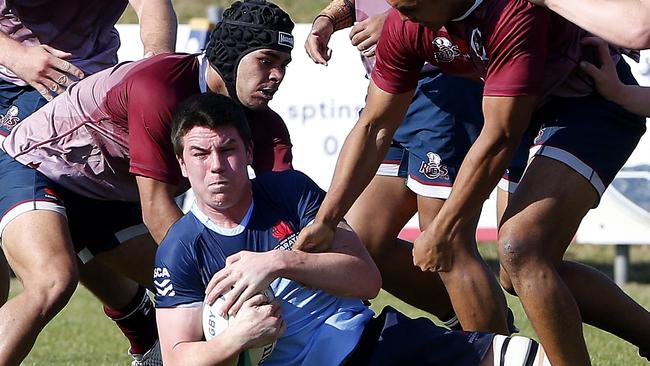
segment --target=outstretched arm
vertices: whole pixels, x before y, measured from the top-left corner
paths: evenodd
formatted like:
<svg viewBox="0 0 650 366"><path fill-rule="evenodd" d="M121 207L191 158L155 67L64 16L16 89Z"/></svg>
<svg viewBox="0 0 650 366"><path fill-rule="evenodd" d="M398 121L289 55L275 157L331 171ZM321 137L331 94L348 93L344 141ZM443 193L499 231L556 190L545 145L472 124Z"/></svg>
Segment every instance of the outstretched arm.
<svg viewBox="0 0 650 366"><path fill-rule="evenodd" d="M585 61L581 62L581 68L593 78L599 92L607 99L620 105L633 113L643 116L650 117L650 88L633 85L626 85L621 82L619 78L614 64L609 53L609 48L606 42L596 37L591 37L583 39L583 44L597 48L597 52L601 65L598 67Z"/></svg>
<svg viewBox="0 0 650 366"><path fill-rule="evenodd" d="M528 0L533 3L546 6L557 13L584 29L614 44L624 47L635 49L644 49L650 47L650 7L650 0Z"/></svg>
<svg viewBox="0 0 650 366"><path fill-rule="evenodd" d="M330 243L335 228L374 176L389 147L394 133L401 122L411 101L413 90L397 95L388 93L382 90L371 81L368 91L367 102L359 120L346 138L337 162L332 183L313 224L302 230L294 249L309 251L317 251L324 250Z"/></svg>
<svg viewBox="0 0 650 366"><path fill-rule="evenodd" d="M174 52L176 42L177 22L177 18L172 5L171 0L129 0L130 3L134 9L138 17L140 24L140 34L142 42L144 46L144 57L149 57L158 54L168 52Z"/></svg>
<svg viewBox="0 0 650 366"><path fill-rule="evenodd" d="M423 270L448 271L452 265L452 253L449 244L469 221L478 214L483 203L497 184L510 162L526 128L536 104L537 98L532 96L523 97L484 97L483 106L485 121L482 131L464 159L455 182L453 191L434 220L414 243L414 263Z"/></svg>

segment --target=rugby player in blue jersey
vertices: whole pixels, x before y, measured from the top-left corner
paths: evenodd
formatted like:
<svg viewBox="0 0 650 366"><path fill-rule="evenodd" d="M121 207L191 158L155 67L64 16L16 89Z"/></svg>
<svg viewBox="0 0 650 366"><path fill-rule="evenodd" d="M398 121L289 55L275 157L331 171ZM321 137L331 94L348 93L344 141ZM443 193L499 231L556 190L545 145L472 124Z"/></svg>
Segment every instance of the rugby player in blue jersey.
<svg viewBox="0 0 650 366"><path fill-rule="evenodd" d="M375 297L379 292L381 281L378 270L358 238L345 222L340 222L335 232L333 244L327 252L311 253L291 249L299 232L313 221L325 193L311 179L297 171L270 173L250 181L246 169L252 158L251 136L241 109L228 98L213 93L190 97L175 113L172 129L173 144L183 175L188 178L196 196L196 201L190 212L174 224L161 243L155 261L154 279L157 290L157 319L164 365L233 365L242 351L276 341L276 347L263 365L397 365L492 365L504 358L513 364L542 364L545 358L543 350L533 341L523 337L496 336L490 333L451 331L437 326L427 319L411 319L387 306L377 318L361 299ZM203 299L210 304L225 291L231 291L223 311L236 315L225 331L208 341L204 340L201 325ZM270 302L260 293L270 285L277 300Z"/></svg>

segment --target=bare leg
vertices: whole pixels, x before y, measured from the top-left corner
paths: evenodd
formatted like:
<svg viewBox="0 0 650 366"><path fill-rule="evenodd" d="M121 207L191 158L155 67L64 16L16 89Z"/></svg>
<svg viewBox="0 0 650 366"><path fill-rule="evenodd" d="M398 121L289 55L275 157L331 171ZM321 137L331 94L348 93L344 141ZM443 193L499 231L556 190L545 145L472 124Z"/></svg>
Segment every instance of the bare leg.
<svg viewBox="0 0 650 366"><path fill-rule="evenodd" d="M5 228L2 239L4 252L8 261L23 285L23 291L0 307L0 365L17 365L28 354L41 330L66 304L74 292L78 279L76 262L66 220L62 215L49 211L31 211L20 215Z"/></svg>
<svg viewBox="0 0 650 366"><path fill-rule="evenodd" d="M598 194L585 179L563 163L543 157L535 157L531 163L505 213L499 233L499 246L501 263L522 303L527 314L553 365L588 365L590 362L582 331L582 321L578 305L571 291L558 271L563 256L581 220L596 200ZM599 279L590 276L579 279L583 283L589 283L592 288L600 288ZM605 305L602 298L594 290L593 295L600 298L594 301Z"/></svg>
<svg viewBox="0 0 650 366"><path fill-rule="evenodd" d="M156 245L149 234L131 239L113 250L100 254L81 268L82 283L92 291L105 305L104 310L105 314L115 321L118 326L130 342L130 353L142 355L150 349L158 337L153 306L141 286L151 287L153 267ZM112 281L106 281L107 276Z"/></svg>
<svg viewBox="0 0 650 366"><path fill-rule="evenodd" d="M450 296L453 307L464 330L491 332L502 334L509 334L506 317L507 307L505 297L495 277L478 252L475 236L478 217L476 217L455 240L452 244L454 252L454 262L450 271L439 273ZM444 200L418 196L418 204L421 230L425 230L437 214L444 203Z"/></svg>
<svg viewBox="0 0 650 366"><path fill-rule="evenodd" d="M412 244L402 240L396 239L400 231L417 210L416 195L405 186L403 178L383 176L375 176L371 182L354 204L346 216L346 219L359 236L368 249L382 274L384 288L407 303L440 317L446 317L452 312L451 303L440 278L437 274L423 272L413 265L412 252Z"/></svg>

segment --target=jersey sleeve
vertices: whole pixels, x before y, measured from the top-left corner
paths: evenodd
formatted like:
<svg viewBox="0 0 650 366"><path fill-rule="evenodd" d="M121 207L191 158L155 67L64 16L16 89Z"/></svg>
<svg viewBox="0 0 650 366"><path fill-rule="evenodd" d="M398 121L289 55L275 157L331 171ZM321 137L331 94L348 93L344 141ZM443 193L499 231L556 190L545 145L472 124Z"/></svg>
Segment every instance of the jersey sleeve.
<svg viewBox="0 0 650 366"><path fill-rule="evenodd" d="M253 160L252 167L258 177L266 172L273 171L277 172L292 169L292 145L288 129L284 121L277 113L270 109L266 109L259 111L248 111L247 115L251 129L253 141Z"/></svg>
<svg viewBox="0 0 650 366"><path fill-rule="evenodd" d="M129 143L130 155L130 173L158 180L168 184L177 185L181 175L179 166L176 160L171 142L171 123L173 110L180 101L172 86L149 77L135 79L129 91L128 106Z"/></svg>
<svg viewBox="0 0 650 366"><path fill-rule="evenodd" d="M425 60L417 51L419 40L422 28L416 23L402 21L397 11L393 8L389 14L384 25L376 50L376 62L370 78L381 90L391 94L398 94L407 92L416 88L420 72Z"/></svg>
<svg viewBox="0 0 650 366"><path fill-rule="evenodd" d="M486 51L489 56L489 61L485 79L484 96L506 96L511 97L533 95L542 95L544 86L544 71L548 50L548 40L550 20L549 11L544 8L532 5L526 1L518 0L514 1L503 1L492 9L492 14L488 15L485 30L487 34Z"/></svg>
<svg viewBox="0 0 650 366"><path fill-rule="evenodd" d="M302 172L296 172L295 185L295 190L297 193L299 198L296 207L301 229L313 222L320 206L324 199L325 193L314 181Z"/></svg>
<svg viewBox="0 0 650 366"><path fill-rule="evenodd" d="M177 234L179 223L176 223L170 230L158 249L155 260L154 271L154 285L156 292L155 296L157 308L165 308L185 306L203 302L205 295L205 288L196 260L189 249L188 243L182 241Z"/></svg>

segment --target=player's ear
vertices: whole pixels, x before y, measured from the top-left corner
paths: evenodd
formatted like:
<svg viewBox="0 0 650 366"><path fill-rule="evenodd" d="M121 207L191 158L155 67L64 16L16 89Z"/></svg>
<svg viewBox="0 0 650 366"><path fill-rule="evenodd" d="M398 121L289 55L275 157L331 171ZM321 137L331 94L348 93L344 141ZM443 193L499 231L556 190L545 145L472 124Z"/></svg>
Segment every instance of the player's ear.
<svg viewBox="0 0 650 366"><path fill-rule="evenodd" d="M179 163L183 177L188 177L184 160L182 157L177 155L176 158Z"/></svg>

